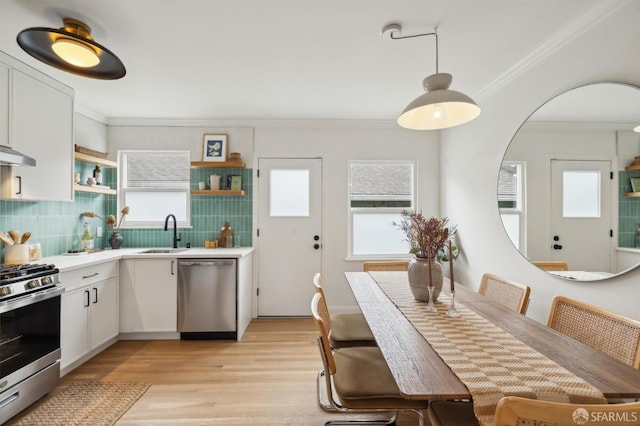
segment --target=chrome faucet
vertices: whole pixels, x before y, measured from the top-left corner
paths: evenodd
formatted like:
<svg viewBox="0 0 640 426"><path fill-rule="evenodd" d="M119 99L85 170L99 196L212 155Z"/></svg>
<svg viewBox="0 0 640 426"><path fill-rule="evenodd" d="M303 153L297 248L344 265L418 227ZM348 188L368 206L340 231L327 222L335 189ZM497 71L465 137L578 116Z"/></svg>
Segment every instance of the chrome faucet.
<svg viewBox="0 0 640 426"><path fill-rule="evenodd" d="M173 248L177 248L178 247L177 243L182 240L181 239L181 238L177 236L177 222L175 217L173 214L169 214L165 219L164 227L164 231L168 231L168 224L169 218L173 218Z"/></svg>

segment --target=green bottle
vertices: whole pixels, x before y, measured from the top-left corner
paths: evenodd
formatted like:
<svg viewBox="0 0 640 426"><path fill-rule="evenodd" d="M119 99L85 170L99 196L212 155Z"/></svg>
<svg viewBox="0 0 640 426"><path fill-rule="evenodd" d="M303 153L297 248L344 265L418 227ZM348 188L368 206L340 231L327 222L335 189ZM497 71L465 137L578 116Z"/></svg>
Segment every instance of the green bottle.
<svg viewBox="0 0 640 426"><path fill-rule="evenodd" d="M84 225L84 231L81 239L82 241L82 249L85 251L89 251L94 249L94 240L93 235L91 230L91 226L89 222L85 222Z"/></svg>

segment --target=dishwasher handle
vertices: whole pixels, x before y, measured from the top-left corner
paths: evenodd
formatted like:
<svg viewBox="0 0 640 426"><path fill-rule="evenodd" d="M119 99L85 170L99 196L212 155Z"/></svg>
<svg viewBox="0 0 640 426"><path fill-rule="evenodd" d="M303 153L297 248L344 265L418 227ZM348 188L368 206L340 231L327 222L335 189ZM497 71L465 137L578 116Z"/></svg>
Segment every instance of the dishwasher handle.
<svg viewBox="0 0 640 426"><path fill-rule="evenodd" d="M181 261L179 262L179 266L230 266L234 264L233 260L209 260L187 261Z"/></svg>

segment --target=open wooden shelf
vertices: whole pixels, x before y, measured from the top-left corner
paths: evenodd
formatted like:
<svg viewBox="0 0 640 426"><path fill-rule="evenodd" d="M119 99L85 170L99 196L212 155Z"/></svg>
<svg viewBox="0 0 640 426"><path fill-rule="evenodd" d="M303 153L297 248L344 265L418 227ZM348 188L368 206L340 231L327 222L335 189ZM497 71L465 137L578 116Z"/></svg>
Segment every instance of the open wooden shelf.
<svg viewBox="0 0 640 426"><path fill-rule="evenodd" d="M625 197L640 197L640 192L629 192L624 194Z"/></svg>
<svg viewBox="0 0 640 426"><path fill-rule="evenodd" d="M246 168L246 164L242 161L237 161L215 162L208 162L196 161L191 163L191 167L194 168Z"/></svg>
<svg viewBox="0 0 640 426"><path fill-rule="evenodd" d="M85 192L103 194L107 194L114 195L118 192L114 189L106 188L94 187L86 185L82 185L76 184L74 186L74 191Z"/></svg>
<svg viewBox="0 0 640 426"><path fill-rule="evenodd" d="M191 190L191 195L209 195L236 196L245 196L245 190Z"/></svg>
<svg viewBox="0 0 640 426"><path fill-rule="evenodd" d="M117 167L117 163L113 161L102 158L96 157L86 154L78 152L74 152L75 158L77 160L89 163L99 164L101 166L113 168Z"/></svg>

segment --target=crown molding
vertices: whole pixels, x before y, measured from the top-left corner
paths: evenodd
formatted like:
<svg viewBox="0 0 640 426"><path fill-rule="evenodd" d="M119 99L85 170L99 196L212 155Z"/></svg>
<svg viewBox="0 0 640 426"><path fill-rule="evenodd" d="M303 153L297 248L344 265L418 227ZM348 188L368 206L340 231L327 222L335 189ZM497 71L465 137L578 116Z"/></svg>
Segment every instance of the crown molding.
<svg viewBox="0 0 640 426"><path fill-rule="evenodd" d="M229 127L236 128L249 127L254 128L258 127L263 128L371 128L390 128L401 129L395 120L306 120L302 119L294 120L235 119L226 120L216 119L176 119L154 118L108 118L106 124L110 126L153 127L211 127L222 128Z"/></svg>
<svg viewBox="0 0 640 426"><path fill-rule="evenodd" d="M108 123L108 118L104 116L86 108L74 102L74 112L105 125L109 124Z"/></svg>
<svg viewBox="0 0 640 426"><path fill-rule="evenodd" d="M528 130L544 130L567 131L627 131L632 132L632 130L638 123L612 122L604 122L600 123L588 122L562 122L540 121L526 121L521 127L521 129Z"/></svg>

